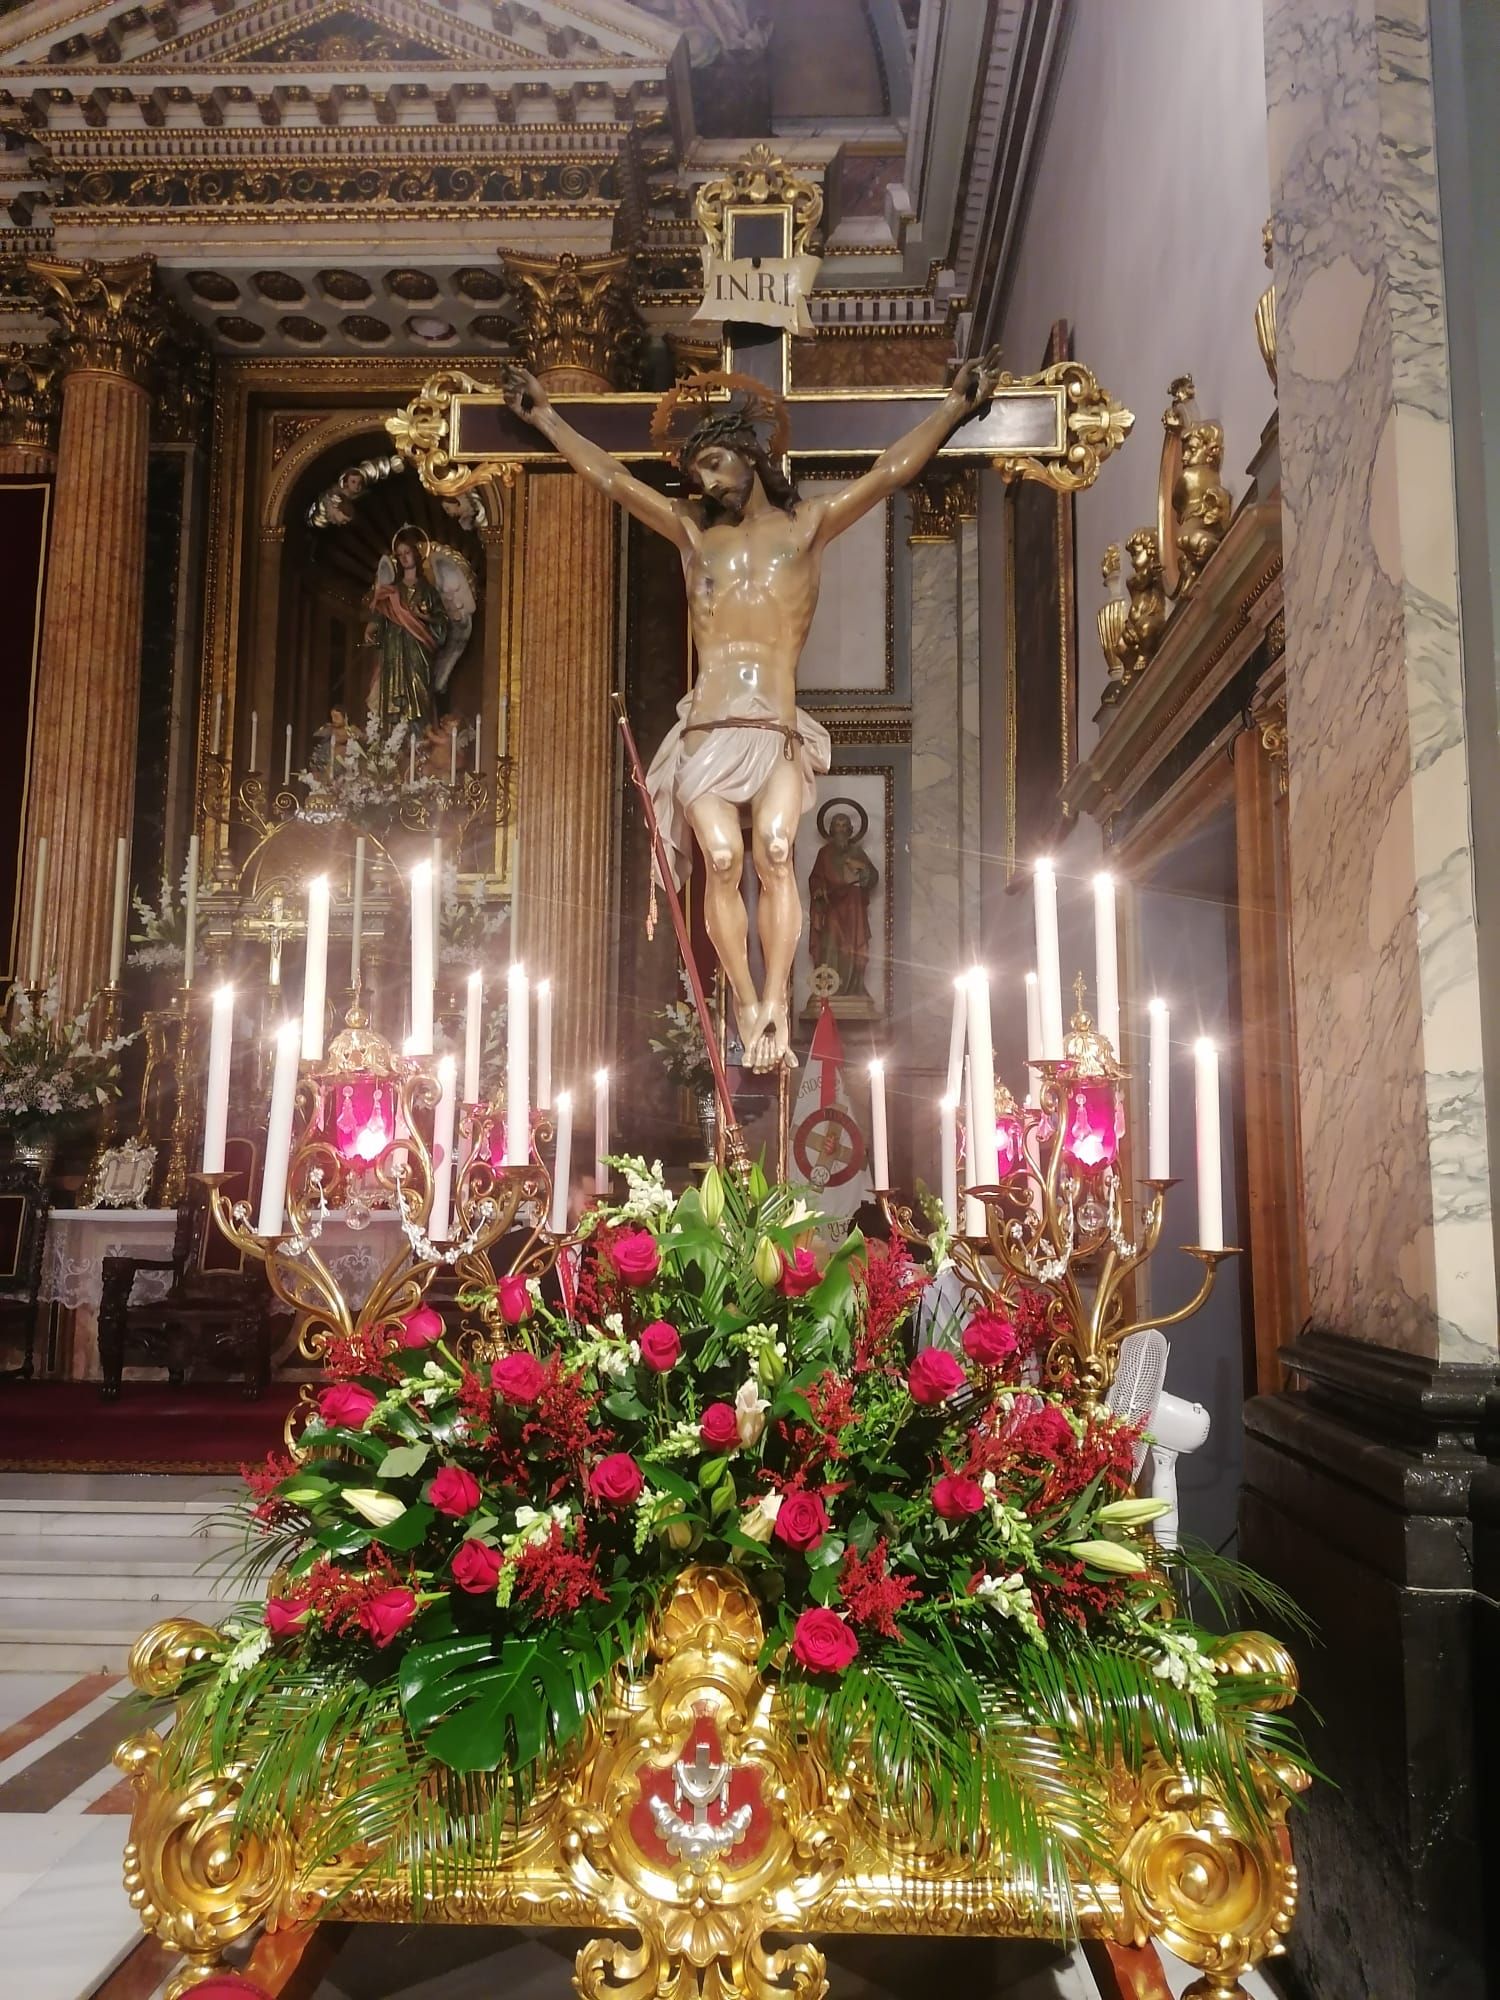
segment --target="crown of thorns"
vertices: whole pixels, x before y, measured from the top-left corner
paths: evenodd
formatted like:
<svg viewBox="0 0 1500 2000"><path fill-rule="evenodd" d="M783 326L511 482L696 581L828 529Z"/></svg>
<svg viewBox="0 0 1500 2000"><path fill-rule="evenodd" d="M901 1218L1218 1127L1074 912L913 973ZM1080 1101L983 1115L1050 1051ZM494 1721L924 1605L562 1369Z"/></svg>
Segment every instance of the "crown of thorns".
<svg viewBox="0 0 1500 2000"><path fill-rule="evenodd" d="M652 442L673 465L679 468L704 448L717 444L732 448L763 444L769 456L778 458L786 451L790 428L788 411L783 399L754 378L734 372L715 370L696 374L667 392L656 407L651 426ZM727 405L717 399L726 390L731 395ZM769 427L769 437L762 438L758 425Z"/></svg>

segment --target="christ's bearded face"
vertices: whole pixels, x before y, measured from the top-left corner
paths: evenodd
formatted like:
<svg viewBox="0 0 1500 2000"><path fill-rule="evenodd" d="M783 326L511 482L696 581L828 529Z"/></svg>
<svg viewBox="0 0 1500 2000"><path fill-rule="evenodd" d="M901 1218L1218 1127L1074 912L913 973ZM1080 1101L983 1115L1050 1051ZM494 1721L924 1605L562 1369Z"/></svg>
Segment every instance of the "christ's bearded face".
<svg viewBox="0 0 1500 2000"><path fill-rule="evenodd" d="M742 517L754 484L755 469L748 459L726 446L710 445L695 453L686 469L705 497L716 504L730 521L738 521Z"/></svg>

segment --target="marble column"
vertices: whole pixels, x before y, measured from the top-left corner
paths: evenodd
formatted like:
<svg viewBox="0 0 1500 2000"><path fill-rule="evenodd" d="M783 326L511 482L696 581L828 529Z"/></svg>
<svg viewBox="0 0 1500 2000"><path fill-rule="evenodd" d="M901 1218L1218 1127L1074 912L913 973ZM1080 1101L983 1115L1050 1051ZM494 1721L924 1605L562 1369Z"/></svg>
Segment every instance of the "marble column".
<svg viewBox="0 0 1500 2000"><path fill-rule="evenodd" d="M138 716L150 402L143 378L158 335L151 259L104 266L37 259L26 266L33 288L60 325L63 378L49 572L45 599L26 841L27 869L44 834L50 851L44 930L45 962L58 973L65 1012L81 1007L106 977L116 837L130 828ZM36 884L28 878L23 893L23 936Z"/></svg>

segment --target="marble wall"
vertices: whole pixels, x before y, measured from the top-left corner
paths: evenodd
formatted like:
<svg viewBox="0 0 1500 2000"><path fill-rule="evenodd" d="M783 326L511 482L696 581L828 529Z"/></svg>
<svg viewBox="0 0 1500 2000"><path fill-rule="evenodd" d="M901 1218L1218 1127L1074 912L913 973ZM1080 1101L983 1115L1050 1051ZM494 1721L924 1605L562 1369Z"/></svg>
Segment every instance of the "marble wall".
<svg viewBox="0 0 1500 2000"><path fill-rule="evenodd" d="M1486 1121L1461 636L1458 613L1452 444L1427 0L1284 0L1266 0L1265 53L1276 236L1288 659L1293 919L1311 1313L1320 1327L1449 1361L1494 1361L1497 1343L1495 1253Z"/></svg>

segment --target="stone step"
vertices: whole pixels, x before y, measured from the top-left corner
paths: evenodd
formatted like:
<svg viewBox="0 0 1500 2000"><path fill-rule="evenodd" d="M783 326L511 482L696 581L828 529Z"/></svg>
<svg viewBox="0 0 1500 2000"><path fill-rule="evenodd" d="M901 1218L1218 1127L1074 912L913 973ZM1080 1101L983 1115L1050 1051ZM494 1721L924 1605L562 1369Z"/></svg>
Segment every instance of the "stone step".
<svg viewBox="0 0 1500 2000"><path fill-rule="evenodd" d="M185 1595L179 1601L150 1603L122 1600L89 1601L10 1599L0 1612L0 1670L15 1671L123 1674L130 1648L144 1629L166 1616L192 1616L211 1624L217 1612L211 1602Z"/></svg>
<svg viewBox="0 0 1500 2000"><path fill-rule="evenodd" d="M237 1499L243 1489L226 1480L167 1476L117 1477L65 1474L7 1474L0 1477L0 1549L9 1537L63 1536L78 1540L117 1538L232 1541L235 1531L205 1525Z"/></svg>
<svg viewBox="0 0 1500 2000"><path fill-rule="evenodd" d="M237 1552L238 1545L189 1537L108 1538L10 1534L0 1541L0 1600L20 1598L135 1599L146 1605L162 1599L207 1598L233 1601L237 1593L223 1580L224 1557Z"/></svg>

